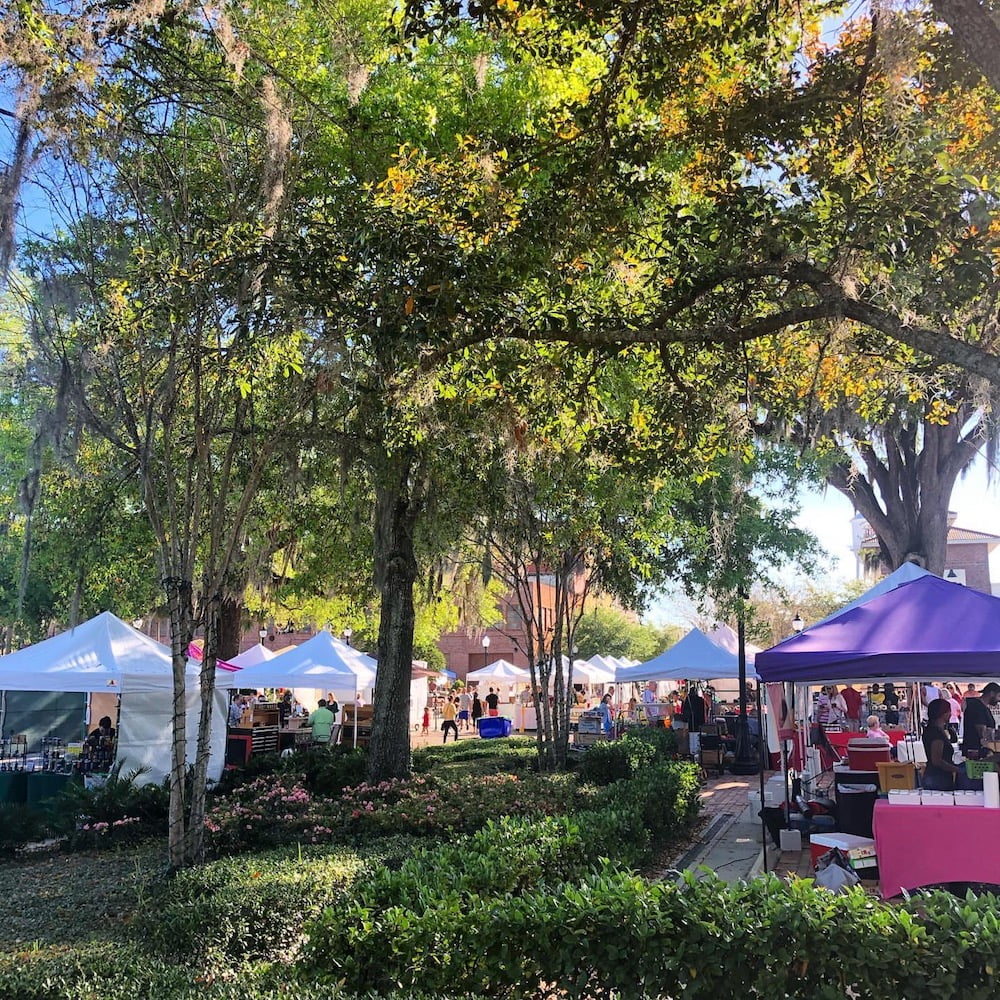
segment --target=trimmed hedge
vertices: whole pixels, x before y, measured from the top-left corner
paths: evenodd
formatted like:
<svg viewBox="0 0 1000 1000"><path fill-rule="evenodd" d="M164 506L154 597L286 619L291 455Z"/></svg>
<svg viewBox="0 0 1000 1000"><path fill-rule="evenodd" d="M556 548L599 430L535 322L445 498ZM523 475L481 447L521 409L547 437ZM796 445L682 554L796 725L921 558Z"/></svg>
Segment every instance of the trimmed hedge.
<svg viewBox="0 0 1000 1000"><path fill-rule="evenodd" d="M699 808L697 769L691 764L662 763L648 768L640 778L603 789L595 808L574 816L543 819L502 818L474 835L450 844L418 852L396 871L381 871L340 906L330 908L307 929L304 969L369 990L403 989L445 994L457 981L463 984L461 992L481 992L494 977L499 983L517 975L519 938L498 940L487 914L508 909L530 923L534 898L607 869L611 857L617 865L636 866L650 859L650 844L686 830ZM478 941L475 949L463 948L466 941ZM482 966L484 979L476 978Z"/></svg>
<svg viewBox="0 0 1000 1000"><path fill-rule="evenodd" d="M682 996L687 1000L716 1000L720 996L830 1000L933 996L939 1000L988 1000L995 995L993 973L1000 932L994 901L931 894L897 907L875 902L859 888L840 896L814 887L810 881L785 883L772 875L732 887L717 879L650 884L631 874L605 870L574 884L513 895L470 896L461 901L437 897L437 905L418 912L401 905L368 914L366 927L355 922L347 931L359 954L341 953L339 963L330 962L325 931L338 917L328 912L313 932L305 981L314 982L316 974L378 991L417 991L444 996L528 997L549 995L624 1000Z"/></svg>
<svg viewBox="0 0 1000 1000"><path fill-rule="evenodd" d="M231 966L259 960L285 963L295 959L302 942L304 924L346 893L357 880L370 878L388 864L395 866L412 853L413 844L407 837L387 840L363 856L355 852L330 853L329 848L283 849L263 854L222 859L167 876L144 896L132 925L133 940L158 956L208 968L221 962Z"/></svg>

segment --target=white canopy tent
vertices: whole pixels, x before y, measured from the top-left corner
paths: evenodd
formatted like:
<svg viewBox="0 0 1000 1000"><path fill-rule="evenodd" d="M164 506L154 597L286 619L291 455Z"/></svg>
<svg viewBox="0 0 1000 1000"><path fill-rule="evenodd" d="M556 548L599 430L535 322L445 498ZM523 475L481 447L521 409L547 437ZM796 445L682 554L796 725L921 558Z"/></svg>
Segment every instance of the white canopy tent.
<svg viewBox="0 0 1000 1000"><path fill-rule="evenodd" d="M590 661L578 659L573 664L573 678L581 683L596 684L609 684L614 682L615 674L613 669L596 665Z"/></svg>
<svg viewBox="0 0 1000 1000"><path fill-rule="evenodd" d="M377 661L323 630L297 647L279 655L274 655L244 668L229 678L230 686L238 688L266 688L281 687L333 693L339 703L355 703L359 691L369 704L377 670Z"/></svg>
<svg viewBox="0 0 1000 1000"><path fill-rule="evenodd" d="M738 673L738 656L710 638L695 627L678 642L653 659L633 666L620 668L615 673L617 682L644 681L657 681L710 680L735 677ZM748 651L746 657L746 675L748 679L759 680L752 667L753 655Z"/></svg>
<svg viewBox="0 0 1000 1000"><path fill-rule="evenodd" d="M169 772L172 740L173 692L173 666L170 650L107 611L75 628L0 658L0 691L77 691L87 693L113 693L120 696L118 727L118 759L123 762L123 772L146 766L150 770L137 780L141 782L160 782ZM209 774L217 779L224 763L226 723L225 689L228 679L221 671L214 703ZM199 665L188 660L186 684L187 759L194 761L200 712Z"/></svg>
<svg viewBox="0 0 1000 1000"><path fill-rule="evenodd" d="M481 684L508 684L529 683L531 675L529 670L519 667L512 663L503 659L499 659L482 668L468 672L466 676L466 682L477 682Z"/></svg>
<svg viewBox="0 0 1000 1000"><path fill-rule="evenodd" d="M260 663L269 661L275 658L277 654L260 643L256 643L248 649L238 655L227 661L232 666L244 669Z"/></svg>

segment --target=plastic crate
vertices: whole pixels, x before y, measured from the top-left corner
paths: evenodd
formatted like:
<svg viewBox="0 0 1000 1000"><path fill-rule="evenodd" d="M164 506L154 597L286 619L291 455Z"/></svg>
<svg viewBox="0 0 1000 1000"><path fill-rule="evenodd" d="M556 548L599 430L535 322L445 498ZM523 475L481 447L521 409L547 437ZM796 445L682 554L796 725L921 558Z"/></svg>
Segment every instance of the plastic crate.
<svg viewBox="0 0 1000 1000"><path fill-rule="evenodd" d="M971 779L976 780L981 779L984 773L989 772L994 772L997 770L995 762L991 761L971 760L965 762L967 776Z"/></svg>
<svg viewBox="0 0 1000 1000"><path fill-rule="evenodd" d="M510 718L499 717L481 717L478 721L479 736L483 738L496 738L510 736L512 729L512 723Z"/></svg>

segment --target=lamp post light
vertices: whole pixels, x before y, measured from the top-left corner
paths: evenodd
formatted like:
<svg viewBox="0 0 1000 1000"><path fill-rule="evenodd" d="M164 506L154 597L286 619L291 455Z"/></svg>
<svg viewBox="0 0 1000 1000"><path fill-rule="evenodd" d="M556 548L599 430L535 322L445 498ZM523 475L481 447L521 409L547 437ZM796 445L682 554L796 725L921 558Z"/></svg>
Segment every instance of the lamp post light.
<svg viewBox="0 0 1000 1000"><path fill-rule="evenodd" d="M737 624L739 696L739 712L736 722L736 739L735 758L731 767L732 774L747 775L757 774L761 769L760 753L754 755L751 743L747 707L746 646L744 611L742 606ZM765 736L762 724L760 740ZM739 596L743 600L745 595L741 592Z"/></svg>
<svg viewBox="0 0 1000 1000"><path fill-rule="evenodd" d="M353 629L349 627L344 628L342 633L344 638L345 643L349 646L351 645L351 638L353 634Z"/></svg>
<svg viewBox="0 0 1000 1000"><path fill-rule="evenodd" d="M261 627L258 633L260 644L263 645L267 637L268 633L267 628Z"/></svg>
<svg viewBox="0 0 1000 1000"><path fill-rule="evenodd" d="M804 627L804 622L799 613L797 612L791 623L792 627L796 633L800 633Z"/></svg>
<svg viewBox="0 0 1000 1000"><path fill-rule="evenodd" d="M491 638L487 635L483 635L481 642L483 648L484 658L483 668L487 667L488 650L491 643Z"/></svg>
<svg viewBox="0 0 1000 1000"><path fill-rule="evenodd" d="M132 623L133 627L138 631L141 631L144 623L144 620L141 618L135 618Z"/></svg>

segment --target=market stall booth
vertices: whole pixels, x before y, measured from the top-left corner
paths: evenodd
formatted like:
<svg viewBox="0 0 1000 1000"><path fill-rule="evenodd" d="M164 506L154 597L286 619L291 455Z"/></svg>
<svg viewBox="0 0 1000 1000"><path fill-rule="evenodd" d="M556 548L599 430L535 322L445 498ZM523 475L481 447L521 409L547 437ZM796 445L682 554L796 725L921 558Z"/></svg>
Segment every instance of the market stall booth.
<svg viewBox="0 0 1000 1000"><path fill-rule="evenodd" d="M638 685L668 681L678 684L698 682L713 685L724 679L739 677L739 655L715 642L699 629L693 628L675 644L649 661L617 669L615 677L617 683ZM703 723L687 735L688 751L706 766L721 771L726 761L735 751L736 714L713 715L705 710ZM640 721L655 724L671 724L673 710L669 701L639 701L637 708ZM759 746L763 737L760 716L748 718L751 740ZM746 661L746 680L757 680L752 655L748 655Z"/></svg>
<svg viewBox="0 0 1000 1000"><path fill-rule="evenodd" d="M469 671L466 676L466 684L475 683L486 713L485 697L490 687L494 688L499 699L499 718L508 719L512 728L523 730L537 728L537 721L533 703L526 698L520 700L519 693L531 682L531 672L503 659L499 659L477 670ZM492 725L486 722L487 728Z"/></svg>
<svg viewBox="0 0 1000 1000"><path fill-rule="evenodd" d="M242 690L284 688L292 689L301 702L309 708L315 708L319 699L333 694L341 710L335 724L342 727L337 733L343 741L355 745L365 744L370 736L372 699L377 669L377 661L323 630L294 649L244 668L233 676L232 685ZM276 704L264 703L262 708L252 704L250 714L231 727L227 755L233 764L241 756L277 749L281 745L283 729L296 742L309 742L311 735L298 719L289 718L282 727ZM411 697L411 724L423 708L423 702L415 706Z"/></svg>
<svg viewBox="0 0 1000 1000"><path fill-rule="evenodd" d="M81 718L81 728L91 731L102 714L112 715L107 706L116 705L116 741L113 755L122 765L123 773L145 767L139 783L160 782L170 772L173 706L173 666L170 650L107 611L75 628L0 658L0 690L11 692L76 692L89 697L90 719ZM87 752L86 746L61 748L27 745L24 764L33 774L43 773L67 775L80 770ZM194 761L200 712L199 665L188 661L185 702L188 761ZM221 773L225 741L225 692L219 689L214 698L209 774L215 778ZM230 671L219 670L222 688ZM4 738L20 735L9 733L4 722ZM56 748L67 752L56 755Z"/></svg>
<svg viewBox="0 0 1000 1000"><path fill-rule="evenodd" d="M795 684L800 691L819 684L880 682L903 679L974 679L978 682L1000 676L1000 599L923 572L855 605L756 656L756 669L765 682ZM981 840L972 841L970 834L1000 838L1000 810L969 803L958 808L951 797L953 825L944 841L940 824L931 811L914 813L908 822L895 822L897 808L925 809L921 795L921 803L878 802L872 817L880 871L888 864L891 876L883 886L883 894L936 882L965 880L964 869L959 863L930 866L923 860L934 854L943 859L979 853ZM941 800L929 795L926 809L941 808ZM979 881L993 881L994 873L985 871ZM889 822L878 819L888 809ZM805 720L806 709L800 709L799 719ZM984 809L973 818L970 811Z"/></svg>

